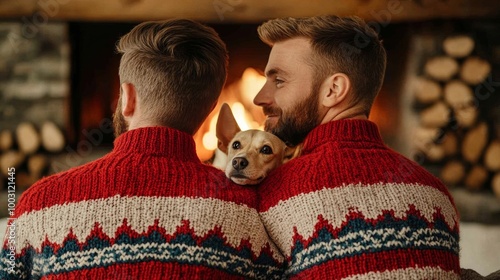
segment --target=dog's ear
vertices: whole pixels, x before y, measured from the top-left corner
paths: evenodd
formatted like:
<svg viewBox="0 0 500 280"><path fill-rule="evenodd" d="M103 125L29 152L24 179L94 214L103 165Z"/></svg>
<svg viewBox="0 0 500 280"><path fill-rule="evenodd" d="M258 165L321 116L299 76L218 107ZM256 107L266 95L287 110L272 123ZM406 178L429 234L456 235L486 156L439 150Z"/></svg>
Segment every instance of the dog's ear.
<svg viewBox="0 0 500 280"><path fill-rule="evenodd" d="M301 151L302 147L302 144L299 144L299 145L292 147L287 146L285 149L285 151L283 163L285 163L296 157L300 156Z"/></svg>
<svg viewBox="0 0 500 280"><path fill-rule="evenodd" d="M239 131L241 130L236 121L228 104L224 103L221 108L218 118L216 126L216 136L218 139L218 148L222 151L227 154L228 146L230 142Z"/></svg>

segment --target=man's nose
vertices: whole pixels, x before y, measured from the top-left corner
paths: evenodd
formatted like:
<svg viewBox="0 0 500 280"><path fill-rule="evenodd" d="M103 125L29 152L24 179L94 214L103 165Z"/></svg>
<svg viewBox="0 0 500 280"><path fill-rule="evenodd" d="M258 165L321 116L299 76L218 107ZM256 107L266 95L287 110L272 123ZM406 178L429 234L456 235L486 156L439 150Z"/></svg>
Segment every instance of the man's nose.
<svg viewBox="0 0 500 280"><path fill-rule="evenodd" d="M264 106L268 105L272 103L272 100L270 92L268 89L268 84L267 81L264 85L254 98L253 101L254 104L258 106Z"/></svg>

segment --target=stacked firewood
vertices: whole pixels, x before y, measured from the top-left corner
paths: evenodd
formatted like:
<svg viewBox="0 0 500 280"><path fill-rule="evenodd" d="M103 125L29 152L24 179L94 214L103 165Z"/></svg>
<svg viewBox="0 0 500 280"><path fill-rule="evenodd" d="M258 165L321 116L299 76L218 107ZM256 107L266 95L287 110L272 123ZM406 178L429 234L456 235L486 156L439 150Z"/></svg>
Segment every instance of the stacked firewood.
<svg viewBox="0 0 500 280"><path fill-rule="evenodd" d="M15 130L4 130L0 132L0 181L8 177L9 168L15 167L16 187L21 191L26 189L43 176L47 174L50 155L61 152L65 146L65 138L60 128L52 122L48 121L37 127L33 123L25 122L18 124Z"/></svg>
<svg viewBox="0 0 500 280"><path fill-rule="evenodd" d="M447 37L442 44L443 54L429 58L425 63L422 77L418 77L414 93L418 111L420 125L416 130L414 139L416 148L422 153L427 161L443 167L439 171L439 177L449 186L464 186L468 189L476 191L491 188L500 199L500 140L492 132L493 123L481 114L479 97L477 89L487 78L492 70L489 62L473 54L475 42L471 37L463 35Z"/></svg>

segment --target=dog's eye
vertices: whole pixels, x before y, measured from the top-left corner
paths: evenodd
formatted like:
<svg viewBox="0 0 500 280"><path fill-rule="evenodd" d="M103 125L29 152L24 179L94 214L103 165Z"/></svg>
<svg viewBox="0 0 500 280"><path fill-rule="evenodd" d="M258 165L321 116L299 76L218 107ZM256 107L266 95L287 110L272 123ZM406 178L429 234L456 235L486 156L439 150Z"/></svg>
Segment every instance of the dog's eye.
<svg viewBox="0 0 500 280"><path fill-rule="evenodd" d="M267 145L265 145L261 148L260 153L267 154L271 154L273 153L272 148Z"/></svg>
<svg viewBox="0 0 500 280"><path fill-rule="evenodd" d="M241 143L238 141L236 141L232 143L232 148L235 149L240 149L241 147Z"/></svg>

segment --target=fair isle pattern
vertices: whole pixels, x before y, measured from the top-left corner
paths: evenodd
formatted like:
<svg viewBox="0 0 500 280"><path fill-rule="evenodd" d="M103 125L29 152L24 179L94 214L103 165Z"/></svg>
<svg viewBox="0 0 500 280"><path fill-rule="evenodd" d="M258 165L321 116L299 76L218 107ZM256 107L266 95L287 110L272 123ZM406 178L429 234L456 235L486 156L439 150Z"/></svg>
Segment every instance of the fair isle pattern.
<svg viewBox="0 0 500 280"><path fill-rule="evenodd" d="M255 279L271 278L278 273L278 268L263 264L253 264L249 259L240 257L235 254L228 254L227 250L222 249L218 250L211 247L207 248L182 244L162 244L148 243L135 245L127 244L115 245L102 249L97 249L64 253L57 257L42 258L37 256L34 261L34 271L41 271L41 276L50 274L54 274L94 267L106 266L112 263L126 263L141 262L145 260L154 260L164 262L176 261L181 263L207 265L211 267L222 268L227 268L247 277Z"/></svg>
<svg viewBox="0 0 500 280"><path fill-rule="evenodd" d="M423 224L436 222L435 217L440 217L439 221L450 231L455 231L458 226L458 217L451 202L445 194L434 188L425 185L397 183L364 185L360 183L347 185L335 188L326 188L313 192L301 194L280 202L266 211L260 214L269 233L287 258L291 256L292 247L296 246L294 236L298 235L306 238L314 236L319 217L328 221L330 227L334 229L340 228L349 221L348 217L354 213L362 217L363 221L376 221L382 216L389 212L393 219L400 219L404 221L408 219L408 212L417 211ZM447 248L455 251L459 248ZM290 215L290 213L301 213L296 215ZM387 228L389 231L398 229ZM371 200L364 200L369 196ZM431 196L433 200L426 199Z"/></svg>
<svg viewBox="0 0 500 280"><path fill-rule="evenodd" d="M415 268L399 269L390 271L378 272L370 272L365 274L344 278L344 280L382 280L405 279L447 279L451 280L460 278L456 273L448 271L443 270L438 267L426 267L422 268Z"/></svg>
<svg viewBox="0 0 500 280"><path fill-rule="evenodd" d="M232 253L228 253L228 249L216 249L212 247L207 248L203 247L184 244L167 244L148 243L135 245L127 244L115 245L102 249L96 249L64 253L59 256L51 256L53 257L42 256L36 257L33 264L33 270L41 272L39 276L69 272L75 270L87 269L93 267L102 267L111 264L142 262L146 260L153 260L163 262L176 262L180 263L204 265L215 268L228 269L246 277L254 279L270 279L279 278L280 273L276 267L266 264L254 264L246 257L240 257L236 254Z"/></svg>
<svg viewBox="0 0 500 280"><path fill-rule="evenodd" d="M30 232L44 232L47 239L56 244L62 244L70 231L80 241L88 237L94 225L89 225L81 222L87 220L86 215L91 215L94 223L100 224L103 233L107 236L114 236L116 229L122 225L125 218L131 229L138 233L145 232L158 220L158 226L164 229L167 234L173 234L181 224L183 220L188 220L196 235L201 236L208 233L218 226L226 236L227 243L231 246L235 247L239 246L242 240L248 240L252 245L252 252L257 255L268 242L266 236L261 235L265 230L256 210L247 206L212 198L166 197L123 197L117 195L111 198L90 200L49 207L36 211L26 213L17 218L16 223L24 226L17 228L17 236L26 238L17 240L18 245L27 242L35 248L41 248L43 241L39 235L33 236ZM277 259L281 257L276 247L272 247L273 257ZM228 219L220 213L230 213L239 219ZM78 217L83 220L64 219L64 217ZM20 253L22 248L17 247L16 253ZM136 209L148 209L148 211L136 211Z"/></svg>
<svg viewBox="0 0 500 280"><path fill-rule="evenodd" d="M445 230L423 228L416 230L410 230L409 227L402 227L401 229L387 228L375 230L360 230L356 232L334 238L332 234L323 229L323 232L319 233L320 237L313 239L307 248L303 248L302 243L297 242L297 247L301 249L297 254L293 256L287 273L292 275L325 261L333 259L340 259L355 256L365 252L369 252L373 253L399 249L412 248L412 250L425 249L438 249L452 252L458 255L458 249L452 245L458 243L456 236L452 236Z"/></svg>
<svg viewBox="0 0 500 280"><path fill-rule="evenodd" d="M244 246L237 248L232 248L224 244L223 236L215 236L209 237L199 245L189 233L178 233L168 241L158 232L154 232L135 238L122 233L112 246L108 240L101 240L96 237L91 238L84 244L80 244L76 241L68 238L61 247L56 250L56 246L46 245L42 246L42 252L38 253L30 247L24 250L24 255L33 255L33 265L31 278L36 278L98 267L103 267L114 264L125 264L148 261L173 262L195 265L199 265L228 270L252 279L279 279L281 274L271 258L263 254L254 262L249 261L252 257L249 249ZM26 273L19 273L25 269L18 269L16 274L8 276L22 279L26 277ZM0 274L1 279L6 279L8 274L5 268ZM5 254L2 258L2 266L7 267ZM24 262L18 264L18 268L22 268ZM21 255L21 259L25 256Z"/></svg>
<svg viewBox="0 0 500 280"><path fill-rule="evenodd" d="M282 272L279 268L283 258L275 247L266 240L266 236L255 234L265 232L256 210L247 206L212 198L160 197L127 197L115 196L105 199L90 200L54 206L22 214L16 221L17 227L17 244L31 244L27 247L17 246L16 265L19 269L15 271L15 275L11 274L5 269L0 271L0 279L11 277L24 279L27 275L23 271L32 271L31 277L40 277L119 264L127 264L151 261L205 266L254 279L270 279L279 278ZM95 220L94 224L87 224L79 220L65 219L63 217L83 217L91 212ZM230 213L242 218L227 223L223 218L217 219L221 213ZM6 269L8 260L7 250L3 250L0 262ZM46 234L44 240L36 239L31 232L42 232ZM134 209L142 209L149 206L149 211L141 211L139 215ZM122 209L120 205L128 205Z"/></svg>

